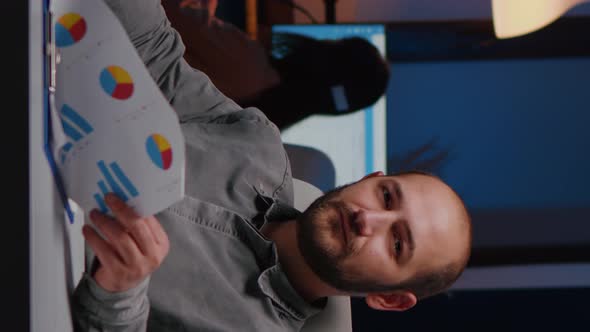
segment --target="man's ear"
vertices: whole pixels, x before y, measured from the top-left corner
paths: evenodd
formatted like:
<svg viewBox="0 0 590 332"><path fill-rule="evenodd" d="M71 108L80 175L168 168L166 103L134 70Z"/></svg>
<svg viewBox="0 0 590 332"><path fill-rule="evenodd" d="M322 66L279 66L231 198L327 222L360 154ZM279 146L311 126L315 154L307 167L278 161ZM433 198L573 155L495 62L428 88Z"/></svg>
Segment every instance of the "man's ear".
<svg viewBox="0 0 590 332"><path fill-rule="evenodd" d="M386 294L371 294L367 295L365 299L368 306L372 308L377 310L390 311L404 311L413 307L417 302L417 298L413 293L406 291L395 291L397 292Z"/></svg>
<svg viewBox="0 0 590 332"><path fill-rule="evenodd" d="M382 176L385 174L381 171L378 171L371 173L364 176L361 180L363 180L374 177L378 176Z"/></svg>

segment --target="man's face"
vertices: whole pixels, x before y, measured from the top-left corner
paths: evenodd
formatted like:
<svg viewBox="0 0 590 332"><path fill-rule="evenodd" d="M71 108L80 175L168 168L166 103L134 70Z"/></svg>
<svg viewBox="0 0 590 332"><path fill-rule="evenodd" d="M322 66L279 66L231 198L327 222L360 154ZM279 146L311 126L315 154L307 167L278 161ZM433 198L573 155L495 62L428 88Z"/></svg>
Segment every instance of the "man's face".
<svg viewBox="0 0 590 332"><path fill-rule="evenodd" d="M466 213L460 200L449 187L436 178L418 174L408 174L399 176L369 176L360 181L328 193L313 203L304 213L298 223L298 241L302 254L315 273L325 282L340 290L352 293L367 293L376 291L386 285L394 286L422 272L428 272L461 259L468 244L468 232L465 225Z"/></svg>

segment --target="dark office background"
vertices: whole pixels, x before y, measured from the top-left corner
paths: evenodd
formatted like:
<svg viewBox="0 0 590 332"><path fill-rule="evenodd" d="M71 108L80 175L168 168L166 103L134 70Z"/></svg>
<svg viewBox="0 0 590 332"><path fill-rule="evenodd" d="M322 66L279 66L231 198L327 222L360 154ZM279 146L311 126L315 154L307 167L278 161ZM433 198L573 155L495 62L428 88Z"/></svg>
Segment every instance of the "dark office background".
<svg viewBox="0 0 590 332"><path fill-rule="evenodd" d="M474 225L474 253L469 267L525 266L529 264L586 263L590 262L590 194L587 189L590 184L590 145L588 87L590 83L590 43L585 35L590 19L583 17L563 19L542 32L503 42L495 42L490 18L471 20L453 17L451 21L429 22L388 22L387 47L393 74L387 92L387 155L389 172L405 166L403 157L429 143L430 150L413 163L418 165L441 152L448 152L443 159L425 166L451 184L464 199L472 214ZM362 299L352 299L353 331L358 332L369 331L492 330L550 330L587 331L590 318L585 314L590 288L511 288L504 285L502 289L454 290L420 302L417 307L403 313L380 312L369 309ZM436 17L425 4L413 3L419 17ZM442 6L431 4L432 12ZM238 18L236 25L244 25Z"/></svg>
<svg viewBox="0 0 590 332"><path fill-rule="evenodd" d="M542 289L518 290L463 291L440 295L423 301L414 308L402 313L394 312L381 312L370 309L359 299L352 299L352 323L354 332L427 331L587 331L590 321L587 312L587 300L590 295L590 289Z"/></svg>

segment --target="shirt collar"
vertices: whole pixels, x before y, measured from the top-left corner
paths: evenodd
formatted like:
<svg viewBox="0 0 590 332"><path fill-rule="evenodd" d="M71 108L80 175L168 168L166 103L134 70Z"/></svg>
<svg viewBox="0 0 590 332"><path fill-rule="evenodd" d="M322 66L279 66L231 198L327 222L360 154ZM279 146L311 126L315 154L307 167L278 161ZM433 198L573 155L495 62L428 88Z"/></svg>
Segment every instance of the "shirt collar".
<svg viewBox="0 0 590 332"><path fill-rule="evenodd" d="M258 284L263 293L269 297L275 304L291 315L293 319L300 320L305 320L322 311L326 304L326 301L321 301L317 305L307 303L294 289L277 261L275 265L265 270L258 279Z"/></svg>
<svg viewBox="0 0 590 332"><path fill-rule="evenodd" d="M264 222L271 222L269 223L278 222L284 222L294 220L298 218L301 214L301 212L295 208L289 205L283 203L275 199L264 215Z"/></svg>
<svg viewBox="0 0 590 332"><path fill-rule="evenodd" d="M310 304L303 299L292 286L283 270L281 268L275 246L273 242L266 239L257 231L259 237L263 238L272 249L268 248L258 253L258 254L271 252L270 257L264 257L268 265L261 267L265 269L258 278L258 284L262 292L271 299L274 303L292 316L293 319L300 320L304 320L320 312L326 306L326 300L316 304ZM262 224L278 222L285 222L297 219L301 212L293 207L278 200L258 192L257 199L261 205L266 205L260 210L265 211L262 215ZM262 225L258 223L254 223L259 229Z"/></svg>
<svg viewBox="0 0 590 332"><path fill-rule="evenodd" d="M257 188L254 188L257 193L255 200L256 207L260 213L251 220L252 224L258 229L262 228L263 225L267 223L282 222L290 221L298 218L302 213L291 205L287 204L267 195Z"/></svg>

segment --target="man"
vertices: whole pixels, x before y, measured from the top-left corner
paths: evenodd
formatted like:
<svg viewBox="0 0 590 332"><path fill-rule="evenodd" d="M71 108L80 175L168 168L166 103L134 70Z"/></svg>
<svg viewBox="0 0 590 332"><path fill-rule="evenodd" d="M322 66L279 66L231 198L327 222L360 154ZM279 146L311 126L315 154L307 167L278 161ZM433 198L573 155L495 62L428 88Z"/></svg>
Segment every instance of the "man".
<svg viewBox="0 0 590 332"><path fill-rule="evenodd" d="M435 177L416 173L387 176L380 172L371 174L357 182L329 193L315 202L302 214L292 208L293 186L288 159L282 145L278 129L256 108L242 109L218 91L204 74L189 67L183 59L183 44L167 20L158 0L104 0L120 19L150 72L179 115L186 143L186 198L155 216L141 217L112 194L105 198L115 218L94 211L89 215L103 237L90 227L84 227L84 237L98 257L93 269L84 275L75 292L73 304L76 330L89 331L299 331L307 319L322 309L328 296L339 295L365 296L369 306L382 310L405 310L414 306L419 299L444 290L458 277L466 263L470 248L470 221L462 202L452 189Z"/></svg>

